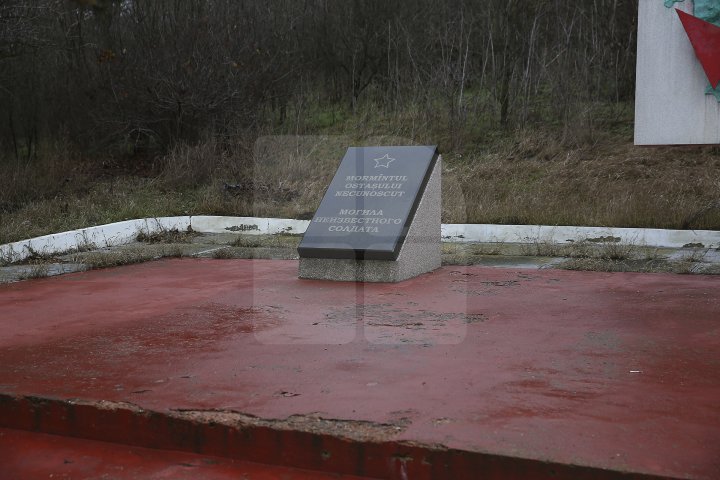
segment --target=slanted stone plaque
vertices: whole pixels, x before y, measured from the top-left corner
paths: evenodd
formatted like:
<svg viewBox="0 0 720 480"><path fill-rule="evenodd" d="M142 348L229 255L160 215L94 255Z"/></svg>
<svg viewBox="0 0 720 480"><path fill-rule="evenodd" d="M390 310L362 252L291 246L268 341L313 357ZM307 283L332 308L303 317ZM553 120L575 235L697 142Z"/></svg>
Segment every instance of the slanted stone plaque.
<svg viewBox="0 0 720 480"><path fill-rule="evenodd" d="M414 147L355 147L349 148L299 246L300 278L369 282L398 282L434 270L440 266L441 160L435 146Z"/></svg>

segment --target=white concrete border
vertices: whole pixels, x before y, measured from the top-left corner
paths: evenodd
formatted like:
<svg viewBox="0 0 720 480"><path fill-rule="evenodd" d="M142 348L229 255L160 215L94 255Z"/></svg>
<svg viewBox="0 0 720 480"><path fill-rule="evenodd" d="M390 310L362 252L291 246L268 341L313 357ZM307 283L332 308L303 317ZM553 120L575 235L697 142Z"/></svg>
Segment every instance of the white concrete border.
<svg viewBox="0 0 720 480"><path fill-rule="evenodd" d="M591 241L603 243L615 242L643 246L673 248L680 248L693 245L701 245L707 248L720 248L720 231L688 230L675 230L597 227L503 225L454 224L443 225L442 233L444 241L459 242L535 243L540 242L559 244L564 244L582 241Z"/></svg>
<svg viewBox="0 0 720 480"><path fill-rule="evenodd" d="M243 217L186 216L182 217L167 217L132 220L44 236L0 246L0 259L13 262L23 261L34 253L45 255L56 254L92 247L110 247L132 243L140 232L151 233L174 229L183 230L190 228L197 232L210 233L277 234L282 233L303 234L311 222L301 220ZM676 248L698 245L707 248L720 248L720 231L703 231L592 227L455 224L443 224L442 229L443 241L452 242L550 243L561 244L590 240L600 242L619 242L641 246Z"/></svg>
<svg viewBox="0 0 720 480"><path fill-rule="evenodd" d="M0 259L11 262L18 262L30 257L34 254L47 255L92 248L99 248L123 245L133 242L140 232L153 233L163 230L182 229L187 229L190 224L190 217L165 217L161 218L155 218L132 220L43 236L0 246Z"/></svg>
<svg viewBox="0 0 720 480"><path fill-rule="evenodd" d="M310 221L268 218L240 217L200 216L196 216L191 218L191 226L194 231L208 233L223 233L232 232L248 234L275 234L282 233L303 234L309 225Z"/></svg>

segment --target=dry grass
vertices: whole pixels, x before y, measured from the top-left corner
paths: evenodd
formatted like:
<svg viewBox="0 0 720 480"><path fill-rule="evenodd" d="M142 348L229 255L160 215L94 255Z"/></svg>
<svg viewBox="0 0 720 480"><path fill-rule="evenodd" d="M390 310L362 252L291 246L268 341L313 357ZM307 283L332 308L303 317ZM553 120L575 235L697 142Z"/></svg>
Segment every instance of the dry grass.
<svg viewBox="0 0 720 480"><path fill-rule="evenodd" d="M635 260L627 261L604 259L597 259L584 258L580 259L570 259L558 265L558 268L569 270L584 271L619 272L662 273L720 275L720 267L716 264L705 264L684 260L669 261L657 260Z"/></svg>
<svg viewBox="0 0 720 480"><path fill-rule="evenodd" d="M240 258L238 251L229 247L216 250L212 252L212 257L215 259L219 259L223 260L230 259Z"/></svg>
<svg viewBox="0 0 720 480"><path fill-rule="evenodd" d="M664 255L658 248L640 247L623 244L616 244L612 248L610 244L606 244L604 249L598 250L596 254L592 256L572 258L560 264L559 268L571 270L618 272L668 272L680 274L708 274L715 275L720 274L720 267L717 263L707 262L705 258L710 249L695 248L687 251L681 256L674 258Z"/></svg>
<svg viewBox="0 0 720 480"><path fill-rule="evenodd" d="M186 244L191 243L193 238L197 237L199 234L190 229L187 231L180 231L177 229L161 229L153 233L143 232L138 233L136 240L139 242L151 244Z"/></svg>
<svg viewBox="0 0 720 480"><path fill-rule="evenodd" d="M442 243L443 263L447 265L469 265L492 262L489 256L498 255L509 257L547 257L565 259L557 266L564 269L575 270L613 272L667 272L692 274L720 274L720 268L717 264L707 260L708 249L689 249L679 258L672 258L673 249L662 249L623 242L612 242L582 241L564 244L555 244L548 241L538 240L530 243L518 244L496 242L487 244Z"/></svg>
<svg viewBox="0 0 720 480"><path fill-rule="evenodd" d="M39 145L38 158L32 161L0 158L0 212L7 211L14 211L21 208L28 203L41 199L55 199L62 198L68 194L73 195L77 192L78 183L84 183L87 173L83 161L68 144L61 142Z"/></svg>
<svg viewBox="0 0 720 480"><path fill-rule="evenodd" d="M490 223L710 229L720 228L720 208L708 208L720 195L720 150L709 148L645 148L632 146L630 138L609 137L604 143L575 147L562 146L559 139L546 132L525 132L516 133L513 138L487 146L481 151L459 155L449 152L444 155L443 221L447 223ZM312 141L329 141L325 139L310 139L310 145L289 145L283 140L265 140L274 145L259 150L265 155L257 157L256 182L251 201L233 208L248 209L255 215L300 218L309 218L317 207L346 145L353 142L342 142L325 156L314 157ZM225 210L231 203L214 195L206 199L206 209L214 211ZM527 138L532 135L537 137L533 143Z"/></svg>
<svg viewBox="0 0 720 480"><path fill-rule="evenodd" d="M0 251L0 267L2 267L7 266L12 264L14 260L13 256L13 252L5 253L2 251Z"/></svg>
<svg viewBox="0 0 720 480"><path fill-rule="evenodd" d="M703 262L705 257L708 253L710 249L704 248L694 248L687 252L686 252L684 256L679 260L683 262L696 263Z"/></svg>
<svg viewBox="0 0 720 480"><path fill-rule="evenodd" d="M244 132L234 140L209 139L194 146L179 145L142 172L112 167L104 171L98 163L87 163L71 154L68 145L47 146L37 164L20 166L0 162L0 244L66 230L136 218L179 215L262 216L307 219L313 215L345 151L351 145L438 143L444 155L443 222L711 229L720 229L720 147L634 147L631 134L631 109L606 124L597 121L591 133L547 125L515 131L483 130L481 118L468 122L461 132L453 132L448 119L429 117L427 108L411 107L390 114L377 107L370 106L354 115L346 115L324 125L321 111L293 128L311 135L261 135ZM567 254L541 243L530 247L534 255L583 257L582 253ZM607 252L608 257L623 256L623 252Z"/></svg>
<svg viewBox="0 0 720 480"><path fill-rule="evenodd" d="M594 252L594 258L617 261L634 259L639 254L636 246L630 243L616 242L606 242L599 245L599 246Z"/></svg>
<svg viewBox="0 0 720 480"><path fill-rule="evenodd" d="M261 247L270 248L297 248L301 239L301 235L285 234L277 234L275 235L240 235L230 244L232 247L255 248Z"/></svg>
<svg viewBox="0 0 720 480"><path fill-rule="evenodd" d="M576 148L561 148L550 135L538 131L525 133L528 138L517 138L503 150L481 153L461 165L466 212L468 223L575 225L593 226L720 229L720 209L707 209L720 195L720 149L704 147L634 147L629 138L608 138L602 143ZM691 225L687 223L698 211L704 211L704 215L695 218Z"/></svg>
<svg viewBox="0 0 720 480"><path fill-rule="evenodd" d="M558 265L558 267L566 270L585 271L616 272L648 272L655 271L656 265L649 262L628 262L616 260L593 258L577 258L570 259Z"/></svg>
<svg viewBox="0 0 720 480"><path fill-rule="evenodd" d="M491 242L487 243L473 244L470 247L472 255L494 256L498 256L503 254L503 242Z"/></svg>
<svg viewBox="0 0 720 480"><path fill-rule="evenodd" d="M639 255L641 251L646 251L638 246L631 243L611 241L600 242L587 240L573 242L562 244L554 243L549 240L537 239L533 242L520 245L521 254L528 256L553 257L562 257L578 259L621 260L627 260L635 258Z"/></svg>
<svg viewBox="0 0 720 480"><path fill-rule="evenodd" d="M148 245L140 247L133 247L113 249L105 251L96 251L77 255L73 262L85 264L89 269L98 269L146 262L163 258L180 258L185 256L181 245Z"/></svg>
<svg viewBox="0 0 720 480"><path fill-rule="evenodd" d="M235 247L229 246L212 251L212 258L219 259L297 259L298 255L295 248L283 247L269 247L265 246L257 247Z"/></svg>
<svg viewBox="0 0 720 480"><path fill-rule="evenodd" d="M234 247L249 248L257 248L263 246L263 239L258 236L249 236L244 235L240 236L232 242L231 242L230 246Z"/></svg>
<svg viewBox="0 0 720 480"><path fill-rule="evenodd" d="M26 280L44 278L49 275L50 265L46 263L37 263L29 266L29 269L18 275L18 280Z"/></svg>
<svg viewBox="0 0 720 480"><path fill-rule="evenodd" d="M87 180L82 189L53 198L25 202L17 209L0 213L0 244L2 244L52 233L131 219L191 214L197 203L198 192L164 192L159 189L155 180L130 176L109 179Z"/></svg>

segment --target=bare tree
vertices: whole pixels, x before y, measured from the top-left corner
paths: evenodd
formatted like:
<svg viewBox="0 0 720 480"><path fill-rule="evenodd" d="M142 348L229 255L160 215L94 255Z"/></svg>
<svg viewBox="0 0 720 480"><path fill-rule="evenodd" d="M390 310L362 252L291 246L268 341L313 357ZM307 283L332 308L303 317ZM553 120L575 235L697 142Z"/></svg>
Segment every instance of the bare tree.
<svg viewBox="0 0 720 480"><path fill-rule="evenodd" d="M226 135L239 128L267 123L271 117L284 121L288 105L308 97L354 111L365 101L390 111L422 104L432 121L447 121L454 143L461 143L470 111L492 127L509 128L538 120L572 124L577 111L594 102L622 103L632 98L634 90L634 51L637 2L633 0L537 0L436 1L432 0L301 0L5 0L0 7L0 142L18 158L30 158L43 137L65 136L84 150L129 149L166 149L178 142L194 142L206 135Z"/></svg>

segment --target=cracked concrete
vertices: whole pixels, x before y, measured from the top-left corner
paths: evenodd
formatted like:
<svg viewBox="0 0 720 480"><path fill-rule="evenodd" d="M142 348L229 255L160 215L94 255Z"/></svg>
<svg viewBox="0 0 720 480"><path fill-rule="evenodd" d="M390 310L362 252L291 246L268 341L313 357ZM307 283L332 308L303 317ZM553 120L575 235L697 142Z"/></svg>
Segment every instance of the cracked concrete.
<svg viewBox="0 0 720 480"><path fill-rule="evenodd" d="M293 415L283 419L267 419L230 410L197 410L173 409L171 416L207 424L217 424L235 428L262 427L290 431L297 431L321 435L326 435L355 441L368 442L382 442L391 440L407 429L410 420L405 418L393 423L380 423L368 421L348 420L325 418L319 414L299 415Z"/></svg>

